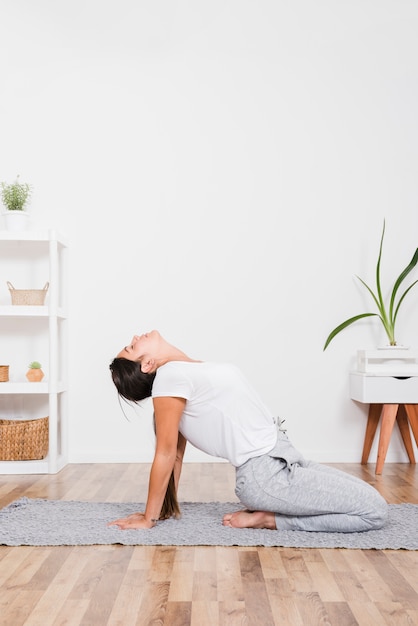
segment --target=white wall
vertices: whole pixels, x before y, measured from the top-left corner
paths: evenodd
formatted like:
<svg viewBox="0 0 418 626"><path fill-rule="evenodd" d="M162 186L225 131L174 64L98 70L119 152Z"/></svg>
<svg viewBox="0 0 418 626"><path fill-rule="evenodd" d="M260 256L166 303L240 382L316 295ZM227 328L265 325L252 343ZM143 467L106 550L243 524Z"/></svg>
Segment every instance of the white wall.
<svg viewBox="0 0 418 626"><path fill-rule="evenodd" d="M234 361L245 371L272 410L285 417L291 439L308 457L327 462L359 462L368 408L349 400L348 377L357 349L386 343L378 324L357 324L338 337L324 354L322 347L327 334L338 322L373 305L355 281L354 273L372 282L383 219L388 223L382 271L387 287L409 261L418 242L417 180L418 152L418 3L395 0L264 0L158 1L118 0L2 0L0 22L0 180L11 180L18 173L35 187L31 210L36 225L57 228L70 239L70 461L151 461L153 449L149 404L136 411L126 406L130 422L124 418L107 368L112 357L137 332L158 328L166 338L195 358ZM417 292L411 292L400 315L398 341L418 348ZM408 460L396 432L386 460ZM4 276L0 278L0 300L6 301L8 294ZM188 460L211 458L190 450Z"/></svg>

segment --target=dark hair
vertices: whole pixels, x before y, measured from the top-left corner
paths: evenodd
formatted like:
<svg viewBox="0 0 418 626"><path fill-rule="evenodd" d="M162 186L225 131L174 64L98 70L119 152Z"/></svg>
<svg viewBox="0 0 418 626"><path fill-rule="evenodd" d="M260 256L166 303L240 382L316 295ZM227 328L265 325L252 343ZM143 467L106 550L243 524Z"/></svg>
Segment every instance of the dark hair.
<svg viewBox="0 0 418 626"><path fill-rule="evenodd" d="M174 472L172 472L169 481L163 503L159 518L161 520L170 519L168 518L174 517L177 519L181 517L181 510L177 499L177 495L175 487Z"/></svg>
<svg viewBox="0 0 418 626"><path fill-rule="evenodd" d="M155 378L156 373L145 373L141 371L141 366L140 362L118 357L115 357L109 366L112 378L118 392L119 396L128 401L136 403L151 396L153 383ZM174 472L172 472L170 477L161 512L159 518L161 520L167 519L173 516L177 518L181 515L180 509L177 498L174 479ZM155 416L154 418L154 431L155 429Z"/></svg>
<svg viewBox="0 0 418 626"><path fill-rule="evenodd" d="M141 362L129 360L124 358L115 357L109 367L111 371L112 378L115 385L120 396L129 401L138 402L151 396L153 382L155 378L155 373L145 373L141 371Z"/></svg>
<svg viewBox="0 0 418 626"><path fill-rule="evenodd" d="M181 517L181 512L177 497L175 485L174 472L172 470L167 487L165 496L160 514L159 519L162 520L168 519L174 516L177 519ZM153 421L154 433L156 433L155 412L153 415Z"/></svg>

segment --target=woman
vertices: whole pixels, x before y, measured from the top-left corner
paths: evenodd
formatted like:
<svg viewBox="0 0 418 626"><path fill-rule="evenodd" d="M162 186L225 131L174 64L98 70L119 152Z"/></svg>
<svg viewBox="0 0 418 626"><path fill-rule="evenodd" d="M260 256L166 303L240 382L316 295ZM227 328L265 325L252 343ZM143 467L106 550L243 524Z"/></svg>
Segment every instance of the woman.
<svg viewBox="0 0 418 626"><path fill-rule="evenodd" d="M150 529L160 520L180 513L176 497L183 456L187 441L208 454L226 459L236 467L236 495L246 508L223 516L223 524L230 527L342 532L356 532L382 528L387 518L388 504L374 488L363 481L338 470L306 460L291 444L286 434L238 369L234 365L195 361L163 339L157 330L139 336L135 335L130 344L123 348L110 365L113 380L120 396L129 401L138 402L152 395L156 438L155 454L150 473L148 495L145 511L110 523L122 529Z"/></svg>

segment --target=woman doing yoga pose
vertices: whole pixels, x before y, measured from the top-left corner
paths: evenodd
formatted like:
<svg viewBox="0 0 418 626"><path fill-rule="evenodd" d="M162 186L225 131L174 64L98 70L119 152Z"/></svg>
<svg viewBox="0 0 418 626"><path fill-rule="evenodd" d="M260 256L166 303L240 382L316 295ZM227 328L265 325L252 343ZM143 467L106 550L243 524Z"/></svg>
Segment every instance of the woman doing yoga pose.
<svg viewBox="0 0 418 626"><path fill-rule="evenodd" d="M113 381L120 396L129 401L138 402L152 396L156 440L155 453L150 472L146 509L110 523L122 529L150 529L160 520L179 515L180 511L176 496L186 441L210 455L228 460L236 469L236 495L246 509L225 514L223 525L239 528L258 528L313 531L356 532L381 528L387 519L388 505L378 492L364 481L336 469L307 460L293 446L280 424L236 366L230 364L196 361L166 341L157 330L139 336L135 335L129 345L123 348L110 365Z"/></svg>

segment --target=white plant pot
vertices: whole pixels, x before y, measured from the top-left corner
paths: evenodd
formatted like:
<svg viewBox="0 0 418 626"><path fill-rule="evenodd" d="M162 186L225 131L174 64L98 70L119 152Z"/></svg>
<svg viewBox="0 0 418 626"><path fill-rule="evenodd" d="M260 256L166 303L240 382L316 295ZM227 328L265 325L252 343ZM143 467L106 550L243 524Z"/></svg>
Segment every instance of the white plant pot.
<svg viewBox="0 0 418 626"><path fill-rule="evenodd" d="M418 352L403 346L386 346L375 350L358 350L357 355L357 371L374 375L399 376L418 376Z"/></svg>
<svg viewBox="0 0 418 626"><path fill-rule="evenodd" d="M19 210L8 210L2 213L5 223L7 231L22 231L28 229L30 221L29 214L28 212Z"/></svg>

